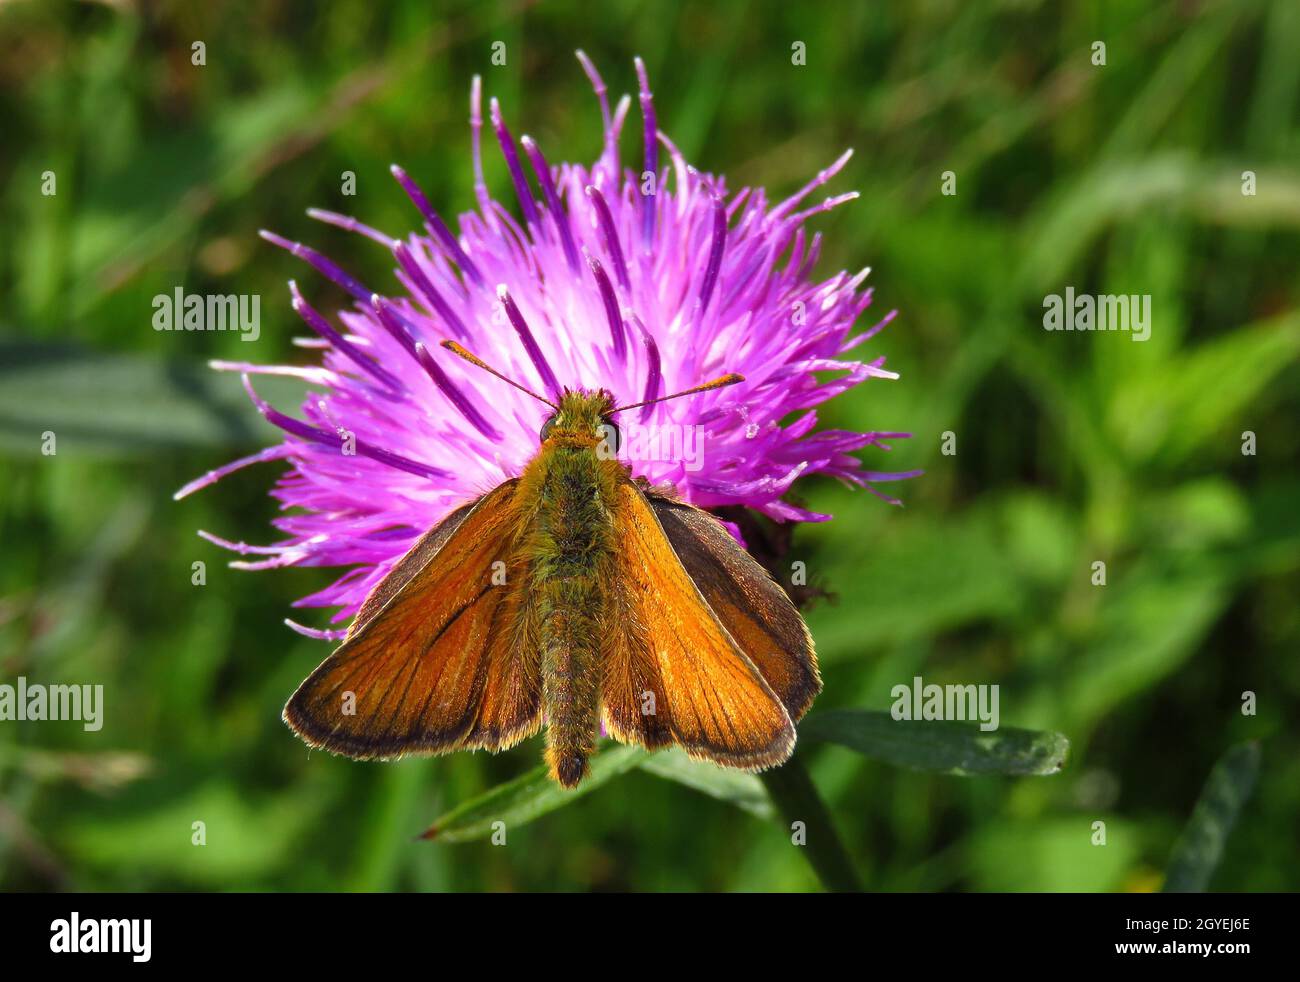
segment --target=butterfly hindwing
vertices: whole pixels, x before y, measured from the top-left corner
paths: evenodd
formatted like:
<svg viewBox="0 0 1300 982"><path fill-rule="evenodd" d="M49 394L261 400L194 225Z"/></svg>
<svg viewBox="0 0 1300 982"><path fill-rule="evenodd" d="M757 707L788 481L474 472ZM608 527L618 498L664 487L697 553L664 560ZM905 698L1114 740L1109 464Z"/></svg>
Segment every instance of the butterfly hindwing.
<svg viewBox="0 0 1300 982"><path fill-rule="evenodd" d="M784 704L792 721L798 722L821 689L812 637L789 597L762 566L742 548L715 517L702 510L651 490L647 496L675 553L716 616Z"/></svg>
<svg viewBox="0 0 1300 982"><path fill-rule="evenodd" d="M530 559L520 550L501 571L506 583L496 588L505 592L494 614L493 642L487 649L485 679L475 723L464 739L461 748L505 749L538 732L542 723L542 675L539 615L530 586Z"/></svg>
<svg viewBox="0 0 1300 982"><path fill-rule="evenodd" d="M602 718L609 733L617 739L652 749L676 742L691 755L735 767L758 769L782 763L794 748L794 727L781 701L710 608L672 548L650 502L636 485L627 480L615 490L616 552L606 598L606 621L602 646Z"/></svg>
<svg viewBox="0 0 1300 982"><path fill-rule="evenodd" d="M357 758L390 757L412 752L441 752L465 746L491 747L526 736L540 725L540 680L526 662L510 659L519 619L527 611L527 576L509 576L519 530L520 508L513 479L480 498L472 507L458 509L419 541L393 569L399 578L394 589L385 579L363 606L349 637L303 683L285 707L284 720L309 744ZM504 582L493 573L506 569Z"/></svg>

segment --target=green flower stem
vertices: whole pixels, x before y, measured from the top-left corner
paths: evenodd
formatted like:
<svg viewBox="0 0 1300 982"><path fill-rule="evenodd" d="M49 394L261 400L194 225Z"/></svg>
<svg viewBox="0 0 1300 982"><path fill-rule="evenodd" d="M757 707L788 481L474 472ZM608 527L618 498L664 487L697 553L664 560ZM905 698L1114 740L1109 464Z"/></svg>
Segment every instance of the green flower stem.
<svg viewBox="0 0 1300 982"><path fill-rule="evenodd" d="M815 788L802 761L796 756L780 767L763 772L759 775L787 827L796 822L802 822L807 842L802 846L810 863L825 889L832 892L861 892L862 888L851 860L835 830L828 809Z"/></svg>

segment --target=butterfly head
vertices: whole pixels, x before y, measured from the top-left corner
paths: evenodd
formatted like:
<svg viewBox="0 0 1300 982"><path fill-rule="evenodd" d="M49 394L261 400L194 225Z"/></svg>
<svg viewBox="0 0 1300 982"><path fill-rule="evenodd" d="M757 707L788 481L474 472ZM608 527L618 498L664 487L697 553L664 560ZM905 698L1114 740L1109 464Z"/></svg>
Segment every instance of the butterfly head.
<svg viewBox="0 0 1300 982"><path fill-rule="evenodd" d="M578 447L594 447L602 441L607 441L617 447L619 432L611 417L615 406L613 395L606 390L587 391L566 389L561 396L558 406L541 427L540 438L544 445Z"/></svg>

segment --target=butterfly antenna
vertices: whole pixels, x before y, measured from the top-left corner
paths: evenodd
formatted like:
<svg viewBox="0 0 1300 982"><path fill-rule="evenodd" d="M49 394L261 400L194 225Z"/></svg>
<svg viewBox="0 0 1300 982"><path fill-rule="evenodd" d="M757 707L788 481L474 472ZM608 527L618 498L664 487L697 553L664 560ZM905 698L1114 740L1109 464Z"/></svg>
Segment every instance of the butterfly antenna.
<svg viewBox="0 0 1300 982"><path fill-rule="evenodd" d="M713 380L689 389L669 395L628 405L617 407L614 412L631 409L653 404L680 397L724 387L745 381L744 376L734 373L730 373Z"/></svg>
<svg viewBox="0 0 1300 982"><path fill-rule="evenodd" d="M487 364L482 360L454 341L448 340L442 340L440 345L472 364L488 372L496 377L557 410L559 406L504 375Z"/></svg>

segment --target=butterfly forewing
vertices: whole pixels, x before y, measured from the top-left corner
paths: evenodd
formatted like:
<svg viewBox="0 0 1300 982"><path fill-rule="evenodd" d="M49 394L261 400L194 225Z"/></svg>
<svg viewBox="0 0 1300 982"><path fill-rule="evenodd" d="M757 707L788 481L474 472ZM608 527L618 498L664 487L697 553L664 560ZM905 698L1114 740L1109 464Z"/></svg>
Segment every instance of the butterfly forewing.
<svg viewBox="0 0 1300 982"><path fill-rule="evenodd" d="M794 728L783 704L712 611L673 550L646 496L629 480L617 489L614 520L617 531L616 556L606 595L606 624L602 647L602 718L609 733L621 741L654 748L675 742L690 754L730 766L756 769L782 763L794 745Z"/></svg>
<svg viewBox="0 0 1300 982"><path fill-rule="evenodd" d="M522 738L540 725L539 679L528 677L528 661L512 659L511 647L518 639L518 620L527 605L526 575L509 576L519 536L520 508L513 479L499 486L468 509L457 509L442 524L455 523L448 533L441 524L419 542L394 569L403 579L390 591L386 581L376 592L385 591L343 644L300 686L285 708L284 720L311 745L356 757L389 757L408 752L439 752L472 745L493 746L487 739ZM481 712L490 693L491 716L480 726ZM505 583L493 573L506 568Z"/></svg>
<svg viewBox="0 0 1300 982"><path fill-rule="evenodd" d="M482 498L457 507L415 542L364 600L348 630L348 638L352 637L382 609L437 553Z"/></svg>

